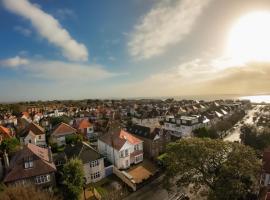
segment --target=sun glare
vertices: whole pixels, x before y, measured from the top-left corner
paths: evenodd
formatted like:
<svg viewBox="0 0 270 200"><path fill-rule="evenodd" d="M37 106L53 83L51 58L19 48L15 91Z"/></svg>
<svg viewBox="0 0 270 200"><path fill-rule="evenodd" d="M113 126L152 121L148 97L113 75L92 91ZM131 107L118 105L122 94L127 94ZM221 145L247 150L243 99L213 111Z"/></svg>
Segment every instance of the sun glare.
<svg viewBox="0 0 270 200"><path fill-rule="evenodd" d="M242 60L243 62L256 61L270 61L270 12L256 12L247 15L241 18L233 27L229 35L228 46L227 52L229 56L235 59Z"/></svg>

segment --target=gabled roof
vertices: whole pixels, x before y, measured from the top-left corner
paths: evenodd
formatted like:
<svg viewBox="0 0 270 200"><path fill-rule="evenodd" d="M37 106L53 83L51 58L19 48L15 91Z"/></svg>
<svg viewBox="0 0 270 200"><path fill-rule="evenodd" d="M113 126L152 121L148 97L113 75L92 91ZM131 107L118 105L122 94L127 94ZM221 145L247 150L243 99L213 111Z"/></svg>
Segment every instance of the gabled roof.
<svg viewBox="0 0 270 200"><path fill-rule="evenodd" d="M73 157L77 157L82 160L83 164L100 159L102 156L94 149L89 145L84 142L80 142L75 145L68 145L66 146L64 151L68 159L72 158Z"/></svg>
<svg viewBox="0 0 270 200"><path fill-rule="evenodd" d="M83 129L91 127L92 125L89 121L89 120L85 118L83 119L78 122L77 121L76 128L79 129Z"/></svg>
<svg viewBox="0 0 270 200"><path fill-rule="evenodd" d="M134 145L138 144L143 142L143 141L137 138L131 134L123 130L121 130L119 136L121 138L126 140L130 143Z"/></svg>
<svg viewBox="0 0 270 200"><path fill-rule="evenodd" d="M54 172L56 172L56 168L52 160L50 160L49 153L50 155L49 149L39 147L30 143L26 146L24 146L24 148L16 153L12 158L10 162L10 165L9 170L6 176L5 177L4 182L12 182L17 180L29 178ZM25 169L24 166L24 160L30 157L34 158L33 159L33 167L31 168Z"/></svg>
<svg viewBox="0 0 270 200"><path fill-rule="evenodd" d="M115 149L120 150L126 142L130 142L129 143L134 145L137 144L142 143L143 141L139 139L125 131L121 129L116 125L112 125L109 131L104 135L99 138L99 140L114 148Z"/></svg>
<svg viewBox="0 0 270 200"><path fill-rule="evenodd" d="M61 122L54 130L52 134L53 135L62 135L76 133L76 129L75 129L69 125L65 123Z"/></svg>
<svg viewBox="0 0 270 200"><path fill-rule="evenodd" d="M27 135L30 131L34 134L36 135L40 135L45 134L45 132L44 128L43 128L37 124L32 122L33 123L31 123L24 129L20 135L23 137Z"/></svg>

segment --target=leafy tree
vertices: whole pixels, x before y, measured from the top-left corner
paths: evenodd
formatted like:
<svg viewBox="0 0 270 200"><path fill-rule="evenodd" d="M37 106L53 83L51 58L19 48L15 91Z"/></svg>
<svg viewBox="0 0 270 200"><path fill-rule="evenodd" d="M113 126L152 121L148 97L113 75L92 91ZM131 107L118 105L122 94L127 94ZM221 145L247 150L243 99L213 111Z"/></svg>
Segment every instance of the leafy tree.
<svg viewBox="0 0 270 200"><path fill-rule="evenodd" d="M244 199L251 194L257 192L258 188L257 187L259 179L260 163L255 154L254 150L249 147L236 143L231 143L218 140L192 138L190 139L184 139L168 145L166 157L164 158L166 166L165 180L165 184L169 186L175 182L179 186L192 186L194 190L198 192L201 188L206 188L208 196L208 199L219 200L237 200Z"/></svg>
<svg viewBox="0 0 270 200"><path fill-rule="evenodd" d="M0 149L2 152L6 151L8 153L12 153L16 151L19 147L20 144L17 138L6 138L8 139L4 139L1 143L0 145Z"/></svg>
<svg viewBox="0 0 270 200"><path fill-rule="evenodd" d="M55 196L51 193L40 190L34 186L32 185L27 185L21 186L23 185L17 185L19 186L14 186L4 187L4 189L1 193L0 191L0 199L3 200L30 200L28 199L35 200L61 200L62 198L58 196Z"/></svg>
<svg viewBox="0 0 270 200"><path fill-rule="evenodd" d="M270 146L270 132L266 130L258 131L258 129L254 126L247 125L243 125L241 128L241 132L242 134L240 135L242 142L246 145L253 147L254 149L262 151L264 149Z"/></svg>
<svg viewBox="0 0 270 200"><path fill-rule="evenodd" d="M204 127L202 128L200 128L193 131L195 136L200 138L204 138L207 137L205 138L218 139L219 137L219 136L216 130L211 128L212 129L208 129Z"/></svg>
<svg viewBox="0 0 270 200"><path fill-rule="evenodd" d="M82 141L83 139L82 135L76 134L72 134L74 135L70 135L66 137L66 144L77 144L77 143Z"/></svg>
<svg viewBox="0 0 270 200"><path fill-rule="evenodd" d="M63 181L65 188L65 199L77 200L80 199L81 193L83 188L84 180L83 164L82 164L81 160L77 159L71 159L64 165L63 170Z"/></svg>
<svg viewBox="0 0 270 200"><path fill-rule="evenodd" d="M53 127L54 126L55 126L61 123L62 122L67 123L65 124L69 124L70 120L69 117L68 117L64 115L63 116L57 117L52 117L50 120L50 121Z"/></svg>

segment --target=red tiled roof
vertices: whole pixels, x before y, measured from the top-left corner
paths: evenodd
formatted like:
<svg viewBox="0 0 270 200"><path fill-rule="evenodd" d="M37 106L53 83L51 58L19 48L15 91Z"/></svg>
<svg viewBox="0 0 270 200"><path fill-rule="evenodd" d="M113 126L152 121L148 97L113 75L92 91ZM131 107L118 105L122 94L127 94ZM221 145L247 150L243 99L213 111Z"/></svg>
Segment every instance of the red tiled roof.
<svg viewBox="0 0 270 200"><path fill-rule="evenodd" d="M119 135L119 137L126 140L130 143L134 145L137 144L142 143L142 140L139 139L134 136L123 130L122 129Z"/></svg>
<svg viewBox="0 0 270 200"><path fill-rule="evenodd" d="M84 119L80 121L78 125L78 129L83 129L91 127L92 125L89 121L88 119Z"/></svg>
<svg viewBox="0 0 270 200"><path fill-rule="evenodd" d="M76 133L76 129L75 129L69 125L65 123L64 124L63 122L59 124L53 132L52 135L60 135L69 134Z"/></svg>
<svg viewBox="0 0 270 200"><path fill-rule="evenodd" d="M39 147L29 143L29 144L15 154L12 158L10 164L9 170L4 180L5 183L10 182L17 181L15 180L25 179L36 176L50 173L55 172L56 172L56 168L53 162L49 160L49 149ZM24 169L24 159L29 157L33 157L33 168Z"/></svg>
<svg viewBox="0 0 270 200"><path fill-rule="evenodd" d="M28 118L30 117L29 113L27 112L22 112L22 115Z"/></svg>
<svg viewBox="0 0 270 200"><path fill-rule="evenodd" d="M134 145L143 142L143 141L130 134L123 130L119 129L111 133L109 132L104 135L98 139L100 139L100 140L118 150L120 150L124 144L128 141L130 143Z"/></svg>
<svg viewBox="0 0 270 200"><path fill-rule="evenodd" d="M0 126L0 134L1 134L5 137L3 138L8 138L6 137L10 138L11 137L11 133L9 129L3 126Z"/></svg>

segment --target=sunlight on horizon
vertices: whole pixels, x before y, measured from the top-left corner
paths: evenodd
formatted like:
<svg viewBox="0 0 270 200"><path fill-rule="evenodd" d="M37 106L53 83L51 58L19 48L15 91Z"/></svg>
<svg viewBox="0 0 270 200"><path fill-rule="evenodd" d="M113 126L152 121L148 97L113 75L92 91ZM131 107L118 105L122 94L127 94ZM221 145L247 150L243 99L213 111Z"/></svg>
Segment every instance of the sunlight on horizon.
<svg viewBox="0 0 270 200"><path fill-rule="evenodd" d="M227 49L227 53L230 58L240 60L244 63L255 61L261 62L270 61L270 12L262 11L257 11L259 12L254 12L246 15L240 18L234 25L231 30L229 34Z"/></svg>

